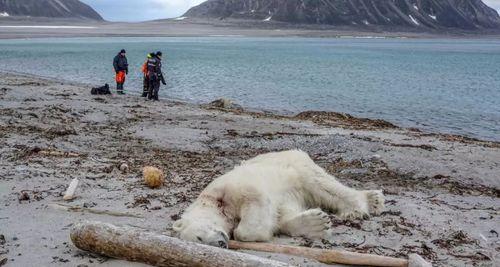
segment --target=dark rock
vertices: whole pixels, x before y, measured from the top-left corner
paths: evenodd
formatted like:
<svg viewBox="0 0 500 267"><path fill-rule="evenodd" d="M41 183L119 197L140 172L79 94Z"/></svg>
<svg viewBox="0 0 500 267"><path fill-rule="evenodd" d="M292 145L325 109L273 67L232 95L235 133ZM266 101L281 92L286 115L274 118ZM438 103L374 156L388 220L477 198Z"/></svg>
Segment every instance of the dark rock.
<svg viewBox="0 0 500 267"><path fill-rule="evenodd" d="M292 0L209 0L191 9L183 16L190 17L203 17L223 19L227 18L246 19L283 22L297 24L323 24L364 28L376 26L400 27L418 29L443 29L452 28L464 30L487 29L500 29L500 18L497 12L479 0L348 0L334 0L314 1Z"/></svg>
<svg viewBox="0 0 500 267"><path fill-rule="evenodd" d="M78 0L66 0L62 1L58 0L0 0L0 12L5 12L11 16L24 16L37 17L60 18L72 18L90 20L97 20L102 21L103 19L94 9Z"/></svg>
<svg viewBox="0 0 500 267"><path fill-rule="evenodd" d="M23 191L19 193L18 198L19 201L26 201L30 200L30 196L29 195L26 191Z"/></svg>
<svg viewBox="0 0 500 267"><path fill-rule="evenodd" d="M176 221L180 219L182 217L180 215L176 214L172 215L171 214L171 219L174 221Z"/></svg>
<svg viewBox="0 0 500 267"><path fill-rule="evenodd" d="M98 205L94 202L84 202L83 205L84 208L91 208L96 206Z"/></svg>

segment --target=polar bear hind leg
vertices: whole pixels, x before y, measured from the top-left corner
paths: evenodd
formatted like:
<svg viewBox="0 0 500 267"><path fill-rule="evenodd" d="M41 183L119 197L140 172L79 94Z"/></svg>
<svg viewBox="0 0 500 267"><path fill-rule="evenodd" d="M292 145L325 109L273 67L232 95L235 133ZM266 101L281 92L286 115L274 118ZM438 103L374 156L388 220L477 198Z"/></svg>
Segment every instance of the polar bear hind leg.
<svg viewBox="0 0 500 267"><path fill-rule="evenodd" d="M309 203L311 207L322 207L323 209L335 212L343 219L367 219L372 215L378 215L384 210L384 197L381 190L368 190L362 191L346 186L341 183L333 176L329 174L321 167L314 163L301 167L301 175L305 177L304 182L304 187L310 199L306 199Z"/></svg>
<svg viewBox="0 0 500 267"><path fill-rule="evenodd" d="M368 219L372 215L379 215L384 209L384 197L381 190L370 190L360 191L346 186L337 181L334 177L322 170L322 173L320 173L311 179L310 190L313 197L313 202L323 208L337 213L338 216L344 219Z"/></svg>
<svg viewBox="0 0 500 267"><path fill-rule="evenodd" d="M303 188L305 191L307 206L311 208L320 207L329 211L336 212L342 219L367 219L371 215L378 215L384 210L384 197L381 191L376 190L360 191L346 186L341 183L333 176L329 174L321 167L314 162L307 153L299 150L291 150L282 152L270 153L258 156L244 163L245 164L263 164L284 165L294 168L302 178ZM304 209L291 214L297 215L306 209Z"/></svg>

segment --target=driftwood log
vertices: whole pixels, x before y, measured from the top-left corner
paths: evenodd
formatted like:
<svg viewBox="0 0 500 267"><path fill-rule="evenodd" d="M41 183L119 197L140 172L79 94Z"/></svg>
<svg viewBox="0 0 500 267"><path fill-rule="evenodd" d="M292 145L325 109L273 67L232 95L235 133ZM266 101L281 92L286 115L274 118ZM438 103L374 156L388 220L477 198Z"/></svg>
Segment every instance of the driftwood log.
<svg viewBox="0 0 500 267"><path fill-rule="evenodd" d="M291 266L285 263L236 252L184 241L156 233L128 226L117 226L110 224L98 222L83 222L75 225L71 230L70 237L75 246L83 250L114 258L146 263L154 266L167 267L187 266L192 267L228 267L239 266L246 267L267 266L272 267Z"/></svg>
<svg viewBox="0 0 500 267"><path fill-rule="evenodd" d="M230 249L241 250L249 250L274 253L278 253L299 256L306 258L313 259L326 264L340 264L368 266L402 267L406 267L421 266L410 264L408 260L376 255L366 254L336 250L330 250L301 247L281 245L265 243L253 243L230 241L229 246Z"/></svg>

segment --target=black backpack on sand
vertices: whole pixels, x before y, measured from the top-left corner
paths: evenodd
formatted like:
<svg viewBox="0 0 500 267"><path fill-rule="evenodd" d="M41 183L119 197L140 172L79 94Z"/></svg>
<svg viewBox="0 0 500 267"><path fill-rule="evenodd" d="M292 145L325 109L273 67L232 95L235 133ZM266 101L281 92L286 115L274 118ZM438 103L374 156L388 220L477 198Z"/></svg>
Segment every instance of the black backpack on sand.
<svg viewBox="0 0 500 267"><path fill-rule="evenodd" d="M105 85L101 87L93 88L91 90L91 94L94 95L110 95L111 93L110 89L108 84L105 84Z"/></svg>

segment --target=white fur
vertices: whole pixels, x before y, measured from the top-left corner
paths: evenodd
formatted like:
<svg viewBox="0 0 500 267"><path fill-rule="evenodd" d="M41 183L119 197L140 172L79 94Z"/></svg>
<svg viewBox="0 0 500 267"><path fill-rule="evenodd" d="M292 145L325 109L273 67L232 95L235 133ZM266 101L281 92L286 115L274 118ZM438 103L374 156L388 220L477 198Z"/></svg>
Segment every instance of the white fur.
<svg viewBox="0 0 500 267"><path fill-rule="evenodd" d="M265 154L244 162L228 173L216 179L201 193L199 197L186 211L180 220L174 223L174 230L179 232L181 239L208 244L216 245L232 234L237 241L268 241L276 234L280 233L292 236L303 236L311 238L320 238L325 236L330 226L329 216L320 209L336 213L344 219L368 218L370 214L377 215L381 213L384 207L384 197L381 191L359 191L343 185L314 162L306 153L296 150Z"/></svg>

